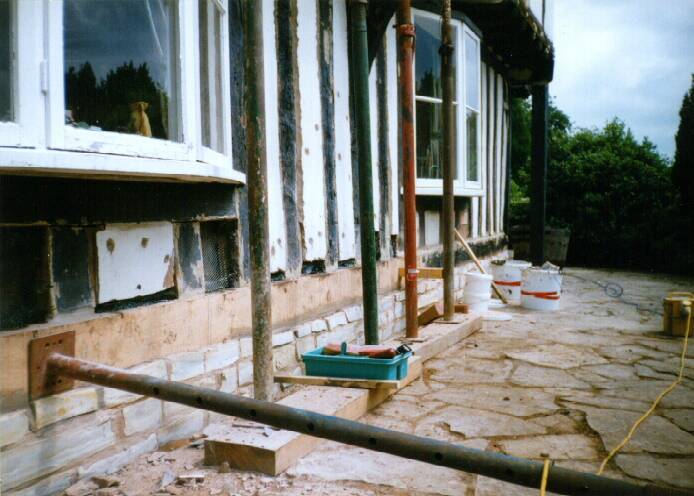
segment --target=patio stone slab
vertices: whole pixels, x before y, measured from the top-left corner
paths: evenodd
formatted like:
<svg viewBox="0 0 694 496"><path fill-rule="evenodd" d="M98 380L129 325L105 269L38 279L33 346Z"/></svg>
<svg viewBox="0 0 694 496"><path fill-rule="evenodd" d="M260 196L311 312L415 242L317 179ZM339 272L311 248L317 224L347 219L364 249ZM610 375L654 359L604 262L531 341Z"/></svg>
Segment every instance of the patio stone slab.
<svg viewBox="0 0 694 496"><path fill-rule="evenodd" d="M587 383L575 378L570 374L564 370L560 369L543 367L521 363L512 374L510 381L514 384L522 386L535 387L560 387L584 389L591 386Z"/></svg>
<svg viewBox="0 0 694 496"><path fill-rule="evenodd" d="M694 458L655 458L645 455L634 455L624 454L615 456L615 464L627 474L636 478L649 480L659 484L675 486L681 488L694 489Z"/></svg>
<svg viewBox="0 0 694 496"><path fill-rule="evenodd" d="M499 441L498 445L505 453L516 456L535 459L540 459L546 453L552 460L594 460L599 458L599 447L596 441L587 436L579 434L567 434L565 435L547 435Z"/></svg>
<svg viewBox="0 0 694 496"><path fill-rule="evenodd" d="M432 393L426 396L426 400L436 400L455 405L483 410L492 411L520 417L552 412L559 408L554 401L554 396L539 389L493 386L471 386L464 388L449 388Z"/></svg>
<svg viewBox="0 0 694 496"><path fill-rule="evenodd" d="M558 344L554 345L541 345L534 348L533 351L517 352L507 352L506 356L519 360L522 360L537 365L562 369L566 369L593 364L605 364L610 363L604 358L590 350Z"/></svg>

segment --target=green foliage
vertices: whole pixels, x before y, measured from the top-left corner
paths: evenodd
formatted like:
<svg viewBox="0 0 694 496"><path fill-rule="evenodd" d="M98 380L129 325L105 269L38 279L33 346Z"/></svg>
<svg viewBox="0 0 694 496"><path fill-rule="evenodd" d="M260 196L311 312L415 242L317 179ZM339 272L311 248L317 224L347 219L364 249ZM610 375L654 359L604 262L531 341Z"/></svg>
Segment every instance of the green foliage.
<svg viewBox="0 0 694 496"><path fill-rule="evenodd" d="M680 111L680 122L676 137L676 150L672 172L673 182L680 195L681 206L689 215L694 216L691 212L694 207L694 74L692 74L692 81L691 86L687 94L685 94Z"/></svg>
<svg viewBox="0 0 694 496"><path fill-rule="evenodd" d="M568 264L673 271L694 271L694 250L688 245L688 219L677 209L677 191L672 186L669 163L648 139L638 142L628 128L616 118L600 129L580 129L573 132L568 116L553 106L549 117L550 135L547 186L547 221L550 226L571 228L571 238L568 257ZM511 186L511 218L518 223L527 223L528 202L524 199L528 196L530 181L530 107L525 101L513 106L513 119L521 121L512 138L521 142L517 149L522 156L513 156L514 182ZM689 153L689 171L694 171Z"/></svg>

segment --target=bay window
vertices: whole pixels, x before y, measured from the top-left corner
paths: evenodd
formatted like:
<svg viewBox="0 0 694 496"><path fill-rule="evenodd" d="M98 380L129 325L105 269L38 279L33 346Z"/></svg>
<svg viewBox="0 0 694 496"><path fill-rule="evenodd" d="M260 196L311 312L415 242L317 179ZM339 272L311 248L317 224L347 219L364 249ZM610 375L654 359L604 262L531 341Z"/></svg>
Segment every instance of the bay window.
<svg viewBox="0 0 694 496"><path fill-rule="evenodd" d="M417 194L441 195L442 191L443 166L442 93L440 74L441 19L439 15L417 10L414 19L416 28L415 67L415 111ZM454 47L454 91L453 102L455 118L453 123L456 140L454 150L457 166L454 172L454 190L456 195L473 195L482 193L479 169L479 148L481 143L479 134L480 104L480 63L479 40L461 21L453 20L451 24Z"/></svg>
<svg viewBox="0 0 694 496"><path fill-rule="evenodd" d="M0 0L0 146L9 147L0 156L0 170L31 168L100 174L172 176L197 180L218 179L243 182L244 175L233 170L231 159L227 0L54 0L48 1ZM31 122L31 126L21 130L23 122ZM22 139L12 138L11 129Z"/></svg>

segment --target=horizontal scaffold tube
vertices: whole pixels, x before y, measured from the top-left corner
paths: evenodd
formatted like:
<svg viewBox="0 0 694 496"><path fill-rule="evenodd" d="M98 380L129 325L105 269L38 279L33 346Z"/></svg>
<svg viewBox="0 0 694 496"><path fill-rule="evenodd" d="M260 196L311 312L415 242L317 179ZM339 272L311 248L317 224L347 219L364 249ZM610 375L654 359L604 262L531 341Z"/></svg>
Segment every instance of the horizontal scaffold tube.
<svg viewBox="0 0 694 496"><path fill-rule="evenodd" d="M226 393L215 390L138 374L56 353L48 356L47 365L49 372L83 381L215 412L257 422L281 429L293 431L441 466L490 477L526 487L540 488L543 463L497 453L487 452L449 443L376 427L353 421ZM693 494L686 491L632 483L558 467L552 467L546 490L559 494L620 496L643 495L682 495Z"/></svg>

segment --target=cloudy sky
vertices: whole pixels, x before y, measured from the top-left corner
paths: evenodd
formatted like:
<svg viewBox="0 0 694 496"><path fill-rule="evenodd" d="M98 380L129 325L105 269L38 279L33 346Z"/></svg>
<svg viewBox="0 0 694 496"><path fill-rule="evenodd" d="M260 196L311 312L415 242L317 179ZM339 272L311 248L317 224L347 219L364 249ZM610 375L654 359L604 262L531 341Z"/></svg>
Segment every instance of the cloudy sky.
<svg viewBox="0 0 694 496"><path fill-rule="evenodd" d="M688 90L694 68L694 0L555 0L554 13L554 40L556 52L555 78L550 87L550 94L555 97L557 106L568 114L576 126L583 127L601 126L607 121L616 116L623 120L639 140L645 136L655 143L662 154L672 157L674 153L674 138L679 122L679 110L684 94Z"/></svg>

